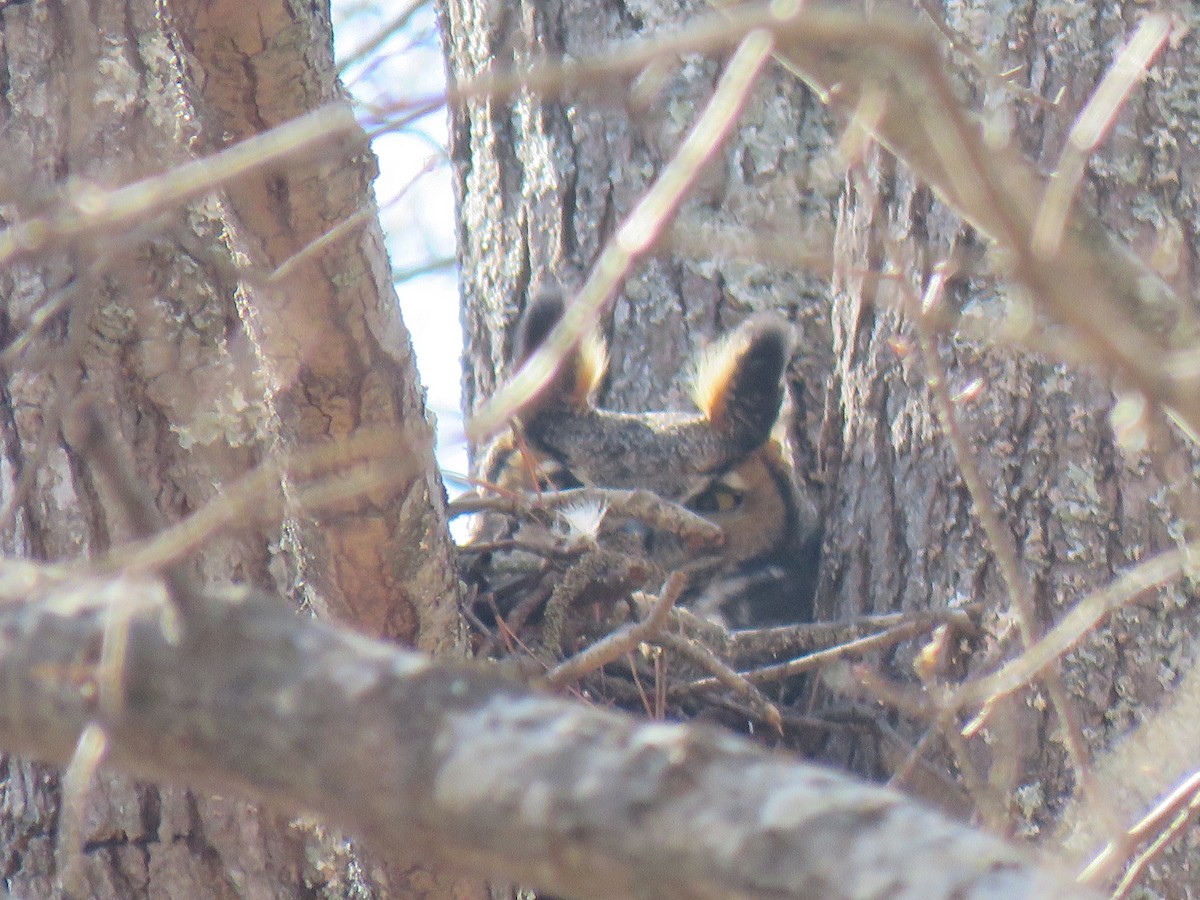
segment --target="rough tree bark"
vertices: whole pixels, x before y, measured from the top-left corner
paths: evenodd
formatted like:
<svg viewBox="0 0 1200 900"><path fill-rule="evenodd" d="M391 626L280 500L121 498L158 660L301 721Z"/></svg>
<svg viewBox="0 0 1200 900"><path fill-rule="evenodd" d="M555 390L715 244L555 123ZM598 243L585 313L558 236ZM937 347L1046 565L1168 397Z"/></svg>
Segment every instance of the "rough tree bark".
<svg viewBox="0 0 1200 900"><path fill-rule="evenodd" d="M436 649L452 646L455 594L422 403L386 283L374 224L333 233L329 243L304 251L317 236L368 204L366 148L354 136L309 164L245 174L229 194L120 217L102 190L185 162L336 96L326 24L319 10L220 3L203 8L105 1L1 7L5 138L11 175L0 212L6 302L3 478L4 552L48 561L106 560L105 553L220 496L241 473L317 439L351 438L367 424L402 422L401 498L305 508L310 482L292 471L280 499L291 519L282 533L244 521L166 570L179 601L188 580L252 582L368 629ZM784 309L806 332L793 423L801 462L824 483L827 534L822 606L832 616L866 609L924 609L965 597L986 603L985 634L942 677L988 668L1020 644L1009 624L1027 581L1039 632L1114 571L1191 535L1193 469L1185 442L1153 405L1119 443L1111 435L1112 387L1100 376L976 340L979 331L1037 318L980 264L982 244L900 165L861 141L844 142L852 164L831 163L829 147L847 114L855 114L929 178L940 158L898 138L888 113L909 100L906 78L821 83L836 112L819 105L784 68L760 81L725 156L709 167L661 254L635 271L609 323L615 349L607 402L634 409L681 401L674 377L697 345L759 307ZM721 70L720 55L686 55L678 68L651 67L630 90L477 102L455 121L474 406L494 385L515 310L540 281L579 283L606 238L682 137ZM0 800L5 876L15 895L292 896L370 890L398 895L472 894L476 884L423 869L367 868L336 838L239 804L105 777L66 802L55 773L8 757ZM1100 823L1099 841L1114 836L1188 761L1139 732L1109 755L1112 739L1150 714L1190 665L1196 612L1187 587L1168 587L1093 633L1064 665L1064 689L1045 679L993 708L991 720L965 747L941 743L953 726L920 745L937 760L952 753L989 825L1040 835L1051 849L1074 821ZM149 713L173 723L154 735L204 782L215 770L264 795L296 785L289 767L238 779L233 742L215 739L188 704L211 687L171 678L172 647L203 651L202 638L245 633L264 609L200 608L233 630L207 632L194 608L184 645L164 627L159 598L128 631L136 649L117 688L136 688L139 703L105 709L115 608L93 598L6 613L11 681L29 688L3 698L13 743L59 760L87 718L111 727L117 760L145 773L175 771L172 759L138 757ZM401 714L381 715L379 730L356 728L354 747L370 761L371 740L391 728L404 743L404 702L451 722L445 739L417 732L411 766L458 760L466 774L497 778L485 795L496 832L467 837L464 855L554 813L557 784L488 769L488 736L524 737L574 774L565 780L572 801L604 791L596 774L542 735L563 732L603 744L615 762L671 776L687 736L552 702L534 729L520 718L525 692L495 691L476 671L434 686L452 700L423 700L396 687ZM983 109L1012 108L1021 150L1053 164L1068 126L1140 12L1104 8L1078 27L1082 9L984 7L933 13L961 47L978 47L987 71L1025 62L1025 87L1041 97L1062 95L1054 106L979 74L980 58L956 59L964 93ZM1188 287L1196 233L1190 176L1194 48L1178 32L1090 170L1086 192L1107 223L1138 250L1146 240L1182 292ZM698 4L447 4L451 70L456 81L533 58L584 55L630 36L658 34L707 10ZM306 662L321 670L330 696L394 684L396 671L424 666L344 634L266 615L260 621L299 660L285 671L308 686ZM964 390L955 408L970 445L988 448L954 460L931 411L929 342L898 311L956 244L966 268L951 279L936 311L961 327L935 338L932 351ZM296 687L250 657L270 640L210 671L214 711L237 716L228 698L285 713ZM727 262L731 234L825 235L832 247L825 281L760 261ZM780 823L840 864L820 824L730 790L729 809L770 827ZM569 850L603 834L627 864L639 848L606 831L602 805L568 806L559 825ZM1162 353L1191 346L1189 307L1149 325L1141 308L1124 311ZM512 876L544 871L570 881L572 855L526 842L549 836L549 825L519 837L529 853ZM1193 872L1186 844L1149 874L1159 893L1186 896ZM968 183L943 180L938 186L985 231L996 217L980 207ZM1074 732L1107 790L1080 783L1062 746ZM68 630L45 666L21 629ZM1103 358L1143 390L1147 360ZM904 678L912 648L876 661L874 672ZM640 819L647 800L678 800L668 776L659 793L620 801ZM1024 344L1061 347L1065 329L1026 329ZM766 761L761 796L796 770ZM853 35L886 39L891 25L851 20ZM728 739L707 737L734 758L769 760ZM465 809L452 773L439 797ZM1182 392L1164 394L1184 420L1193 412ZM287 799L321 806L329 785ZM1036 259L1010 264L1014 281L1028 280ZM1085 297L1090 314L1113 311L1100 293ZM916 719L890 716L915 745ZM99 409L104 427L92 428L80 409ZM453 714L462 702L473 727L462 731ZM856 59L848 44L832 45L832 58Z"/></svg>
<svg viewBox="0 0 1200 900"><path fill-rule="evenodd" d="M952 392L965 389L973 396L955 409L1002 529L1011 539L1042 630L1129 565L1191 538L1194 528L1193 455L1181 433L1161 419L1151 424L1147 447L1114 436L1114 390L1127 391L1127 382L1030 353L1006 351L955 335L935 343ZM902 292L845 273L834 280L835 364L830 407L838 470L830 497L825 585L830 612L927 609L964 597L988 600L992 635L1010 630L1016 617L1010 585L932 410L921 353L896 353L920 341L898 310ZM1081 786L1046 682L1002 704L971 752L1013 828L1056 845L1077 828L1074 851L1084 860L1114 831L1131 823L1191 768L1183 752L1129 733L1158 709L1194 664L1197 606L1188 584L1178 578L1117 614L1063 661L1066 709L1084 743L1084 756L1106 774ZM1115 120L1112 137L1091 162L1080 194L1115 236L1172 282L1189 309L1199 230L1188 174L1195 157L1184 136L1195 121L1178 92L1194 89L1195 46L1170 45ZM975 101L986 108L999 99L1012 111L1012 139L1041 169L1057 169L1073 121L1140 21L1135 6L1082 8L1069 13L1001 4L968 12L948 5L941 16L993 72L1021 68L1021 85L1058 104L1048 108L977 76L972 81ZM930 191L887 160L874 156L846 182L835 248L840 273L895 270L918 295L928 283L935 265L978 240ZM943 302L955 315L1011 324L1028 298L980 271L952 279ZM1194 850L1186 841L1156 866L1145 884L1167 896L1191 895L1199 881ZM1132 741L1153 758L1154 775L1109 765L1108 750L1118 740ZM1164 348L1180 345L1169 321L1146 328ZM977 648L970 666L980 665L995 648L990 638Z"/></svg>
<svg viewBox="0 0 1200 900"><path fill-rule="evenodd" d="M376 166L361 131L344 127L306 152L212 189L190 190L191 204L164 200L161 185L146 212L106 225L102 191L169 171L342 97L333 64L328 6L317 4L86 2L58 4L37 1L0 7L0 81L7 263L0 272L4 353L2 523L4 554L50 561L94 559L147 529L120 502L78 427L78 396L100 410L114 448L151 495L156 516L169 523L221 500L235 481L261 463L382 428L393 428L395 487L322 509L304 507L304 474L259 497L242 520L188 558L184 568L206 583L246 582L379 635L438 651L455 647L457 590L427 415L391 283L370 187ZM359 857L342 836L234 801L107 776L65 805L57 772L6 756L0 781L0 858L6 884L14 896L290 897L368 891L417 897L452 890L453 882L419 865L408 871ZM305 248L356 213L363 214L322 246ZM68 822L79 823L73 840L58 841ZM35 238L19 229L42 216Z"/></svg>
<svg viewBox="0 0 1200 900"><path fill-rule="evenodd" d="M970 600L986 603L985 633L950 670L954 678L985 669L1018 646L1014 595L1027 594L1035 609L1031 630L1039 634L1123 568L1194 535L1193 456L1186 438L1152 407L1144 443L1114 438L1114 391L1128 399L1129 380L1039 354L1038 347L1084 354L1034 310L1011 260L987 257L987 241L888 153L847 140L851 164L839 160L833 143L852 112L866 123L920 75L915 65L856 106L830 84L835 116L781 66L768 72L721 158L710 165L669 240L630 274L606 324L614 350L601 402L617 409L661 408L683 401L676 375L692 349L755 309L780 309L803 327L794 431L803 474L821 489L827 531L819 609L828 619L867 612L940 608ZM460 238L468 345L467 406L474 409L494 390L514 316L541 281L577 286L602 246L670 155L712 87L720 60L699 54L670 57L628 82L617 76L557 91L466 103L453 114L452 146L462 211ZM1155 759L1151 777L1109 748L1161 705L1196 660L1197 606L1188 584L1177 578L1114 615L1065 660L1058 698L1047 680L1001 704L962 756L987 782L973 797L991 824L1059 846L1082 821L1100 824L1071 851L1084 861L1190 769L1186 753L1134 734L1129 740ZM939 38L961 96L1044 171L1057 167L1072 123L1141 19L1142 5L921 4L951 38ZM1200 232L1194 193L1196 44L1175 36L1116 117L1112 135L1088 165L1081 194L1117 239L1188 299ZM550 58L590 58L617 41L660 35L713 11L703 2L572 0L507 4L444 0L450 67L455 83ZM812 276L759 261L730 260L712 236L721 229L752 229L767 250L777 235L827 236L829 270ZM989 533L936 413L928 380L944 368L962 432L999 525ZM939 263L951 258L960 266L939 301L938 321L962 327L934 337L932 367L904 305L924 293ZM1187 843L1153 866L1147 884L1169 896L1190 895L1200 881ZM1124 310L1162 352L1192 345L1177 324L1190 318L1189 300L1157 321L1144 306ZM826 755L886 775L904 759L858 759L855 749L830 745ZM910 681L913 646L875 663L882 674ZM914 746L929 726L888 716ZM1065 746L1074 733L1085 767L1082 779ZM844 680L835 700L859 693ZM1014 350L984 340L1007 334ZM941 759L945 748L935 739L926 752ZM993 223L985 213L971 222L986 230ZM1104 777L1088 782L1093 763Z"/></svg>
<svg viewBox="0 0 1200 900"><path fill-rule="evenodd" d="M452 117L452 152L459 174L462 286L470 366L465 383L465 407L473 409L494 390L505 359L507 330L529 292L547 281L577 288L615 225L642 194L707 99L720 68L718 61L695 55L640 105L619 85L611 96L582 95L579 99L522 95L510 102L482 101L468 104ZM781 273L755 262L722 263L702 253L696 259L662 253L632 275L607 327L613 364L604 400L615 408L641 409L686 402L685 372L698 347L756 309L781 309L812 332L805 339L815 350L812 372L828 370L827 310L823 280L801 273ZM712 164L681 215L684 235L711 240L717 228L756 226L790 235L829 230L840 177L824 163L809 164L829 147L828 113L795 79L773 71L756 91L724 163ZM610 4L600 3L530 4L445 3L451 79L460 83L479 75L562 55L578 58L600 55L617 40L645 35L708 10L701 4ZM645 353L645 334L656 334L655 353ZM812 375L812 397L820 397L822 378Z"/></svg>

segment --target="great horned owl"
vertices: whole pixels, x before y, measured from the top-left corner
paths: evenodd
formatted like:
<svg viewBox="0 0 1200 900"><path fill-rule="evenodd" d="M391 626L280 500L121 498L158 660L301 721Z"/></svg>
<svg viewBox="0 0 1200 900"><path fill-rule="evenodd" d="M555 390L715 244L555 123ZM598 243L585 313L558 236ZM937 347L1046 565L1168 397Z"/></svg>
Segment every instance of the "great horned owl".
<svg viewBox="0 0 1200 900"><path fill-rule="evenodd" d="M518 423L489 447L480 470L482 480L504 490L533 493L582 487L648 490L701 516L723 529L724 541L701 554L671 533L627 522L608 523L599 531L598 542L642 556L660 572L684 571L689 584L681 603L734 628L811 621L820 539L814 503L799 490L780 440L774 435L785 391L784 376L792 348L792 329L777 317L751 319L702 356L696 368L692 392L698 411L623 413L598 408L593 398L606 370L606 350L597 336L587 338L562 362L553 378L522 411ZM519 367L542 343L563 314L564 303L556 293L544 293L529 305L519 324L513 368Z"/></svg>

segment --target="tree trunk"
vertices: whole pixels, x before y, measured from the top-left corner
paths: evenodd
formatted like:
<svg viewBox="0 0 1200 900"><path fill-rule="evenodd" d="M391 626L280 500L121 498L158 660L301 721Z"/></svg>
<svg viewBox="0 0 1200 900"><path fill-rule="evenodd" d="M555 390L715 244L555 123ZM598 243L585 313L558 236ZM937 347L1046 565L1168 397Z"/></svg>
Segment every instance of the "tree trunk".
<svg viewBox="0 0 1200 900"><path fill-rule="evenodd" d="M910 295L924 293L937 264L979 241L934 194L889 161L873 155L849 177L839 219L833 301L835 366L827 434L837 435L838 471L830 497L823 579L831 613L924 609L966 599L986 601L988 634L966 662L968 672L994 668L986 661L1019 645L1019 593L1028 592L1036 609L1033 631L1044 633L1085 597L1112 582L1117 572L1192 538L1196 496L1187 476L1195 461L1186 439L1159 413L1148 413L1146 446L1113 433L1124 417L1114 409L1113 380L1096 371L1059 363L1041 353L1045 332L1030 335L1024 352L948 334L936 338L936 360L931 367L905 309L904 289L869 284L855 272L899 271ZM1047 678L999 705L969 750L978 773L986 776L1000 823L1018 833L1042 836L1052 848L1067 838L1080 863L1142 814L1192 768L1169 743L1149 745L1135 726L1154 715L1194 663L1197 610L1188 584L1175 578L1118 612L1062 661L1062 706ZM1089 166L1081 203L1188 298L1199 223L1177 189L1191 163L1174 99L1174 83L1195 66L1194 47L1168 49L1116 117L1113 135ZM973 45L991 72L1024 68L1022 86L1059 104L1048 109L1022 95L1000 95L1013 111L1013 140L1043 171L1059 168L1070 125L1138 23L1135 7L1116 14L1096 9L1091 30L1042 11L1031 23L1013 9L990 7L987 21L966 22L945 11L945 25ZM1008 325L1027 311L1027 297L984 271L950 279L941 302L948 318ZM988 534L962 468L949 447L926 381L936 377L964 398L954 404L954 416L998 519L1000 541ZM1144 884L1169 896L1189 895L1197 881L1195 854L1184 843L1159 861ZM1117 740L1143 748L1157 770L1152 777L1117 762L1110 749ZM1019 577L1009 579L999 558L1005 541L1015 548ZM1160 328L1145 332L1164 348L1175 341ZM1067 332L1066 353L1079 353L1082 342ZM1001 90L977 76L980 95ZM1015 48L1010 55L991 56L997 46ZM903 672L911 655L892 661Z"/></svg>
<svg viewBox="0 0 1200 900"><path fill-rule="evenodd" d="M625 87L603 98L520 95L510 102L475 101L454 113L451 151L459 172L462 285L470 367L464 384L468 411L492 394L506 359L507 331L529 294L545 283L579 286L615 225L637 201L707 99L720 68L717 60L696 57L681 71L671 70L658 93L622 105ZM639 410L686 402L684 373L698 346L720 335L753 310L780 309L802 325L816 361L801 364L811 398L821 395L820 363L828 370L828 315L823 280L803 273L782 273L753 261L715 262L708 256L660 253L631 275L607 325L612 362L602 401L613 408ZM829 231L839 180L836 170L806 164L814 152L829 146L828 114L795 79L777 71L768 73L754 95L724 161L712 164L682 212L678 242L713 240L723 229L754 226L789 234ZM638 14L619 4L507 4L503 13L487 3L444 3L452 81L461 83L485 73L527 67L531 61L559 57L585 58L606 52L616 40L652 35L655 29L708 9L701 4L681 4L682 10L645 5ZM644 352L648 333L656 335L654 353Z"/></svg>
<svg viewBox="0 0 1200 900"><path fill-rule="evenodd" d="M918 55L878 82L827 79L832 113L784 66L767 67L727 144L680 209L673 231L628 276L605 322L612 359L600 402L616 410L679 408L684 402L678 374L693 351L755 310L779 309L801 328L792 429L802 481L819 490L826 534L818 609L823 618L983 604L983 631L928 680L932 698L945 684L994 670L1123 569L1192 538L1195 525L1194 452L1154 396L1133 390L1136 371L1095 352L1086 332L1059 327L986 209L951 177L924 184L938 163L935 129L913 144L888 117L917 94L929 59ZM516 316L543 282L578 288L604 245L675 151L723 69L719 57L664 50L653 66L596 76L593 63L620 41L654 39L713 12L700 3L493 3L445 0L451 79L461 86L507 71L538 73L541 61L581 60L589 75L557 88L470 100L453 110L452 146L461 210L460 248L469 356L465 406L475 410L496 388ZM971 714L942 723L889 711L887 752L829 741L820 755L886 778L920 758L955 762L974 815L998 830L1032 836L1080 864L1134 821L1189 770L1185 753L1135 730L1160 707L1193 664L1197 607L1177 568L1164 585L1114 614L1030 687L993 706L987 725L963 746L952 734ZM937 43L965 96L1042 171L1058 168L1072 123L1141 19L1141 5L1055 10L1007 5L927 7L945 32ZM1194 155L1186 96L1196 71L1195 42L1174 39L1114 117L1114 129L1087 168L1080 199L1132 254L1096 252L1094 272L1111 256L1151 284L1160 276L1187 298L1200 228L1191 198ZM871 682L845 671L823 703L884 699L884 678L916 708L912 670L917 644L871 658ZM1193 347L1190 303L1172 301L1158 322L1147 307L1111 308L1158 353ZM1196 861L1186 845L1159 858L1144 883L1168 896L1191 896ZM810 274L777 264L779 246L828 249ZM1122 737L1155 761L1152 776L1110 748ZM956 264L931 311L918 312L942 262ZM888 37L889 19L847 31L855 40ZM901 160L854 137L873 126ZM1077 299L1083 319L1108 309L1102 297ZM748 232L758 243L752 260L729 251ZM852 113L858 117L839 158L834 145ZM847 37L843 49L848 70L862 50ZM895 66L895 41L870 62ZM1127 404L1114 412L1114 384ZM960 458L946 434L960 434Z"/></svg>
<svg viewBox="0 0 1200 900"><path fill-rule="evenodd" d="M457 642L457 591L430 426L393 291L370 187L376 167L362 132L333 116L336 130L264 167L242 169L235 183L193 167L187 184L156 182L121 219L102 192L157 176L331 102L344 103L333 64L328 7L99 1L68 4L8 4L0 10L0 63L6 174L2 213L9 237L3 271L5 367L2 534L7 555L83 565L148 534L198 511L225 512L230 521L197 546L177 545L163 562L174 583L249 583L377 634L443 652ZM422 865L364 860L343 836L235 801L106 776L65 798L61 776L52 770L5 756L0 796L0 848L7 886L14 896L296 897L372 893L435 897L455 890L454 880ZM376 487L313 503L314 492L342 470ZM309 245L359 210L366 215L322 245ZM384 480L353 466L365 458L384 468ZM88 410L99 410L101 434L87 432ZM383 458L369 439L387 428ZM260 487L238 480L261 465Z"/></svg>

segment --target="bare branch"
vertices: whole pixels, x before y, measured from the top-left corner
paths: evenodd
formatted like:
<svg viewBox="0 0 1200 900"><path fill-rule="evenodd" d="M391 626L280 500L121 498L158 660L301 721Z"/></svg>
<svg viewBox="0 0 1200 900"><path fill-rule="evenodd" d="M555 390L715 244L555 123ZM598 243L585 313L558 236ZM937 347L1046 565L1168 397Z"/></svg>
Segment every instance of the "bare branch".
<svg viewBox="0 0 1200 900"><path fill-rule="evenodd" d="M547 675L547 682L554 686L561 686L609 663L630 652L642 641L653 639L663 628L675 603L686 585L686 579L679 573L673 573L642 621L625 626L560 664Z"/></svg>
<svg viewBox="0 0 1200 900"><path fill-rule="evenodd" d="M552 375L563 358L578 343L606 301L636 261L645 256L690 191L705 164L714 156L738 121L742 109L774 47L774 38L768 30L751 30L743 38L725 70L710 101L679 148L652 185L606 245L587 280L552 332L503 389L492 398L468 426L468 435L478 440L495 433Z"/></svg>
<svg viewBox="0 0 1200 900"><path fill-rule="evenodd" d="M280 602L243 591L199 605L182 638L170 640L160 623L166 595L154 583L127 581L94 582L35 601L0 607L0 745L53 762L68 762L89 723L97 723L109 738L105 763L138 776L242 792L289 811L308 810L344 825L388 852L436 858L477 871L585 896L684 898L876 897L882 884L892 897L1094 897L1038 868L1027 853L930 812L897 794L812 765L789 761L716 730L635 722L628 717L534 694L480 666L440 664L321 622L295 616ZM94 680L103 630L112 602L128 616L129 641L123 669L125 706L113 709L99 702Z"/></svg>
<svg viewBox="0 0 1200 900"><path fill-rule="evenodd" d="M343 105L331 105L301 116L213 155L111 191L80 189L50 215L34 218L0 231L0 261L7 263L31 256L81 234L115 232L132 227L156 214L201 196L240 176L274 166L325 143L353 135L360 130L350 111Z"/></svg>

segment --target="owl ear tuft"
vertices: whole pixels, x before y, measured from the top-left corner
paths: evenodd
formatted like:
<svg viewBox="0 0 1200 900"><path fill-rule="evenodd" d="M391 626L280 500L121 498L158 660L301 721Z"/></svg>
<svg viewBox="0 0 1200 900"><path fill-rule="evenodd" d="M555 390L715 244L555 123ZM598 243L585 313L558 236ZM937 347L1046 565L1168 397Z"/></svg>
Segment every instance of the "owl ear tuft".
<svg viewBox="0 0 1200 900"><path fill-rule="evenodd" d="M693 382L693 398L713 428L745 451L754 449L766 442L779 416L785 389L784 374L792 352L792 330L783 320L769 316L755 318L745 323L727 338L709 349L698 362Z"/></svg>
<svg viewBox="0 0 1200 900"><path fill-rule="evenodd" d="M581 411L593 405L594 397L604 377L607 367L607 347L594 328L563 359L548 382L538 393L531 405L535 412L556 408L565 408ZM517 329L514 369L524 365L546 339L565 313L565 301L557 288L542 288L531 301L523 313Z"/></svg>

